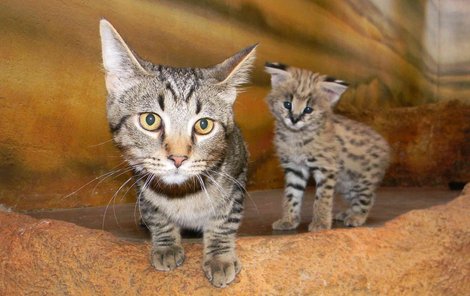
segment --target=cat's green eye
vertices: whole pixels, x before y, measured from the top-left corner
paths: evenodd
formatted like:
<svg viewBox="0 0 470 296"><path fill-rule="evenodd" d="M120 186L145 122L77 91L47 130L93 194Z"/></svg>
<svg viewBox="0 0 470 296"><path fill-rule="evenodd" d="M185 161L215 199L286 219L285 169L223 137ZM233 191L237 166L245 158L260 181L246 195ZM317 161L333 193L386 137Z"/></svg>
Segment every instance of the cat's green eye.
<svg viewBox="0 0 470 296"><path fill-rule="evenodd" d="M195 123L194 128L195 132L200 135L206 135L210 133L213 130L214 126L214 121L208 118L204 118L200 119Z"/></svg>
<svg viewBox="0 0 470 296"><path fill-rule="evenodd" d="M142 113L139 118L139 122L142 128L148 131L154 131L158 130L161 126L162 121L161 120L160 116L154 113Z"/></svg>

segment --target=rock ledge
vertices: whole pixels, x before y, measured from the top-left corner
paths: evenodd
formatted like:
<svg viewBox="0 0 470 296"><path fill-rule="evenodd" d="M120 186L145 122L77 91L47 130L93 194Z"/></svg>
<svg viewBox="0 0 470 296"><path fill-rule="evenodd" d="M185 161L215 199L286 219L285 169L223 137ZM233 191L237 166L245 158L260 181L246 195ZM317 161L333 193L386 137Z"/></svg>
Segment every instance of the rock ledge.
<svg viewBox="0 0 470 296"><path fill-rule="evenodd" d="M51 295L210 295L214 294L231 295L359 295L363 294L418 295L470 295L470 193L468 189L465 194L445 205L423 210L412 211L399 217L380 228L341 229L296 235L240 238L238 242L238 252L244 268L234 283L225 289L214 289L204 277L201 268L202 249L200 244L185 244L187 258L185 264L176 271L164 273L153 270L148 262L149 244L135 244L122 241L106 232L87 229L69 223L51 220L39 220L16 213L0 212L0 295L24 295L28 294Z"/></svg>

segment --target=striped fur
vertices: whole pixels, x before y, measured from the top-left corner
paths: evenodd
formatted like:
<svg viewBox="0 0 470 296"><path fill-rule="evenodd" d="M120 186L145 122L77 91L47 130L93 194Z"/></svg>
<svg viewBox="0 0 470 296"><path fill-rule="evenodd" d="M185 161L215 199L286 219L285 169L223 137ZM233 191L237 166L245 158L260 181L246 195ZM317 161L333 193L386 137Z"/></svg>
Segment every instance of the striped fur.
<svg viewBox="0 0 470 296"><path fill-rule="evenodd" d="M313 177L316 183L316 192L313 210L313 218L308 230L313 231L332 228L332 219L333 196L335 192L339 193L350 203L350 208L343 213L336 214L336 219L343 221L346 226L361 226L365 221L375 200L375 191L384 176L389 160L389 146L383 138L370 128L362 124L333 113L332 109L347 87L346 83L331 77L276 63L266 63L266 71L271 74L272 90L266 100L276 120L275 135L275 143L280 160L285 172L285 193L282 218L273 223L273 229L278 230L296 229L300 222L300 210L305 189L309 178Z"/></svg>
<svg viewBox="0 0 470 296"><path fill-rule="evenodd" d="M115 30L107 21L103 20L100 25L108 98L107 102L108 118L114 140L133 170L138 192L138 205L144 224L150 229L152 240L151 264L158 270L167 271L180 266L184 260L184 252L181 242L180 228L198 229L204 231L204 251L203 270L212 284L222 288L233 281L241 266L235 253L235 237L242 218L247 169L247 151L239 129L234 122L232 106L235 100L238 86L248 80L248 73L254 59L255 45L243 50L221 63L211 68L175 68L152 64L137 57L127 46ZM144 130L139 122L139 115L149 112L156 114L162 119L162 126L156 131ZM203 135L195 133L195 123L204 117L213 120L214 128L209 134ZM178 165L174 156L181 160Z"/></svg>

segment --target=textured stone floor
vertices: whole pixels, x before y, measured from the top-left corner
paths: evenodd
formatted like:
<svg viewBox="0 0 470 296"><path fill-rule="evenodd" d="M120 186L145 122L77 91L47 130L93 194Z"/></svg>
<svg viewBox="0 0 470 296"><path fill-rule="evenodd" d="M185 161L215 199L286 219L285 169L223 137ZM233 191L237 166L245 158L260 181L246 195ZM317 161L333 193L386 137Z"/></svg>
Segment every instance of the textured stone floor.
<svg viewBox="0 0 470 296"><path fill-rule="evenodd" d="M115 205L111 204L108 208L100 207L33 212L28 213L35 218L51 218L71 222L88 228L105 230L127 240L138 241L148 239L149 235L146 230L138 225L139 217L138 209L135 204ZM378 193L378 198L366 225L372 227L380 226L399 215L414 209L421 209L448 202L459 193L443 188L394 188L381 188ZM268 190L251 192L245 203L246 211L242 226L239 232L240 236L287 234L285 232L272 232L271 223L279 218L281 211L283 190ZM297 230L288 232L290 234L307 232L307 226L311 219L314 191L311 187L307 192L302 211L302 223ZM340 198L336 198L336 210L343 208L344 204ZM187 238L194 238L197 234L187 232L183 235ZM339 222L333 226L337 228L343 227ZM106 212L106 219L102 218Z"/></svg>
<svg viewBox="0 0 470 296"><path fill-rule="evenodd" d="M205 278L201 269L202 247L200 243L184 243L186 259L182 266L172 272L159 272L153 269L149 263L150 243L127 242L107 232L82 227L61 221L46 219L39 220L23 214L0 212L0 295L343 295L470 295L470 185L466 193L443 205L408 212L378 227L363 227L347 229L338 229L284 236L258 236L242 237L237 240L237 251L243 266L242 271L229 287L222 289L213 288Z"/></svg>

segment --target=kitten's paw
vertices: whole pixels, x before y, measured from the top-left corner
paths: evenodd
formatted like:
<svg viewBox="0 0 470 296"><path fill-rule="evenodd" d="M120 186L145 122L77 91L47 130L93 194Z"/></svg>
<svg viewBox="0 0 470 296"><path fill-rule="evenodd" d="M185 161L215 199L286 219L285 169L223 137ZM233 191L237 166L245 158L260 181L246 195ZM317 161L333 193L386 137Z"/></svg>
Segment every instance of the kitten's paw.
<svg viewBox="0 0 470 296"><path fill-rule="evenodd" d="M345 218L348 216L347 212L340 212L336 214L334 218L334 220L344 222Z"/></svg>
<svg viewBox="0 0 470 296"><path fill-rule="evenodd" d="M296 229L299 225L300 224L299 222L295 220L293 221L291 220L279 219L272 224L272 229L274 230L278 230L282 231L287 230L291 230Z"/></svg>
<svg viewBox="0 0 470 296"><path fill-rule="evenodd" d="M350 215L345 218L344 218L343 222L345 226L350 227L356 227L360 226L364 224L367 218L367 215L359 215L355 214L357 215Z"/></svg>
<svg viewBox="0 0 470 296"><path fill-rule="evenodd" d="M234 256L229 256L225 257L214 257L204 262L203 267L206 276L213 286L221 288L225 287L234 280L236 276L241 270L241 265L238 259Z"/></svg>
<svg viewBox="0 0 470 296"><path fill-rule="evenodd" d="M317 221L313 221L309 224L308 229L309 230L307 231L312 232L323 230L331 229L331 220L329 223L325 222Z"/></svg>
<svg viewBox="0 0 470 296"><path fill-rule="evenodd" d="M165 247L158 247L153 249L151 253L151 263L157 270L162 271L168 271L172 270L181 265L184 261L184 251L182 247L177 245Z"/></svg>

